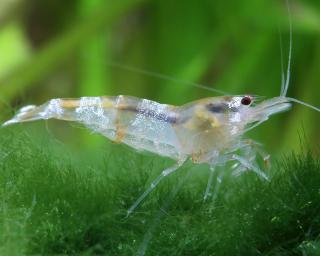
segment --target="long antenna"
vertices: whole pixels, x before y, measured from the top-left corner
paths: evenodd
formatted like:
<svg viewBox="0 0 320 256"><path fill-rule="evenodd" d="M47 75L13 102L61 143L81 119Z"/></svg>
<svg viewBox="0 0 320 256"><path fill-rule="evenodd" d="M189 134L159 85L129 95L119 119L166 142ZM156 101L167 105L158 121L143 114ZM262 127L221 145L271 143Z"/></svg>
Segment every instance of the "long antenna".
<svg viewBox="0 0 320 256"><path fill-rule="evenodd" d="M284 59L283 49L282 34L279 26L278 30L279 38L280 52L281 68L281 89L280 94L281 96L284 90L285 84L284 64L284 62L283 57Z"/></svg>
<svg viewBox="0 0 320 256"><path fill-rule="evenodd" d="M286 80L285 85L281 93L281 96L286 96L289 87L290 79L291 64L292 52L292 23L291 12L289 2L289 0L286 0L287 9L289 22L290 35L289 52L287 68Z"/></svg>
<svg viewBox="0 0 320 256"><path fill-rule="evenodd" d="M293 98L287 97L285 98L287 99L294 102L305 106L312 109L317 111L320 112L320 108L312 105L303 101Z"/></svg>
<svg viewBox="0 0 320 256"><path fill-rule="evenodd" d="M162 74L152 71L126 65L121 64L114 62L109 62L106 64L112 67L123 69L132 72L143 74L148 76L165 80L182 84L190 85L191 86L206 90L217 93L223 95L233 95L228 93L221 90L215 89L202 84L196 83L191 82L186 80L180 79L175 78L167 75Z"/></svg>
<svg viewBox="0 0 320 256"><path fill-rule="evenodd" d="M286 97L287 92L289 87L290 79L291 62L292 56L292 20L290 7L289 0L286 0L286 4L287 8L289 22L290 36L289 50L288 63L287 70L286 81L284 87L282 84L281 95L279 96L282 96L291 101L305 106L312 109L317 111L320 112L320 108L312 105L303 101L299 100L294 98ZM282 58L282 43L281 38L280 36L281 52L281 60ZM283 71L283 66L282 69Z"/></svg>

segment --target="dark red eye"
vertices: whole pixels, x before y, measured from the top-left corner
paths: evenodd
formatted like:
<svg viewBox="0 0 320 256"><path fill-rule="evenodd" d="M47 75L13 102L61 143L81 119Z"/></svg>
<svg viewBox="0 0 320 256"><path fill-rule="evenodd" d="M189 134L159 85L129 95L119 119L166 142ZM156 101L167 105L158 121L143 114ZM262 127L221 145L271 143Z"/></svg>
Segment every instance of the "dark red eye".
<svg viewBox="0 0 320 256"><path fill-rule="evenodd" d="M241 100L241 104L244 105L250 105L252 101L251 97L247 96L243 97Z"/></svg>

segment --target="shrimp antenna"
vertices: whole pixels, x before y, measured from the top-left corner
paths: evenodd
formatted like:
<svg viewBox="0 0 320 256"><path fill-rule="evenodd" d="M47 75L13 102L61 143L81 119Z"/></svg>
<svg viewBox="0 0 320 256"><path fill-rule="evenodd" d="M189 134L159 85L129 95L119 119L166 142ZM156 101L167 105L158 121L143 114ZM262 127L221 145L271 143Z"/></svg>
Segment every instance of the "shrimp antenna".
<svg viewBox="0 0 320 256"><path fill-rule="evenodd" d="M279 38L280 52L281 68L281 91L280 93L281 95L284 90L285 84L284 64L283 55L283 49L282 34L279 26L278 30Z"/></svg>
<svg viewBox="0 0 320 256"><path fill-rule="evenodd" d="M287 97L285 98L291 101L305 106L312 109L317 111L320 112L320 108L312 105L300 100L293 98Z"/></svg>
<svg viewBox="0 0 320 256"><path fill-rule="evenodd" d="M317 111L320 112L320 108L312 105L300 100L294 98L286 97L287 92L289 87L290 79L291 60L292 58L292 20L290 7L289 0L286 0L287 12L288 12L289 26L290 32L289 30L290 36L289 49L289 53L287 67L287 72L285 82L284 81L284 76L283 59L283 55L282 38L280 33L280 42L281 58L282 78L281 94L280 95L293 102L300 104Z"/></svg>
<svg viewBox="0 0 320 256"><path fill-rule="evenodd" d="M188 85L202 89L217 93L223 95L233 95L228 93L221 90L215 89L205 85L188 81L187 80L179 79L166 75L161 74L153 71L142 69L126 65L121 64L114 62L108 62L108 65L112 67L123 69L132 72L143 74L152 77L158 78L164 80Z"/></svg>
<svg viewBox="0 0 320 256"><path fill-rule="evenodd" d="M286 0L287 9L289 22L289 30L290 36L289 49L289 53L287 67L287 71L285 83L281 88L281 96L286 96L289 87L290 79L291 64L292 54L292 23L291 12L289 2L289 0ZM281 53L282 51L282 42L281 43ZM281 39L279 40L283 41ZM282 52L281 55L283 55Z"/></svg>

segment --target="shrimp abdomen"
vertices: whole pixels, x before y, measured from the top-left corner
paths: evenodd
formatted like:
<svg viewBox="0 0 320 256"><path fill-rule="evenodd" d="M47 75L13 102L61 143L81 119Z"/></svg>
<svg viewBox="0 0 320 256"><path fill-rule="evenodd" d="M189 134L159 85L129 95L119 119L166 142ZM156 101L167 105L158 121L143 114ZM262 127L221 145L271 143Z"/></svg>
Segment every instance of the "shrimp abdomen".
<svg viewBox="0 0 320 256"><path fill-rule="evenodd" d="M136 149L150 151L155 153L173 158L177 158L179 154L179 144L173 127L177 118L176 114L173 110L175 107L148 100L127 96L120 95L111 97L84 97L76 99L53 99L42 105L38 106L28 106L23 108L10 120L4 123L4 126L16 123L47 119L56 119L79 122L94 131L102 134L112 140L119 143L122 142Z"/></svg>

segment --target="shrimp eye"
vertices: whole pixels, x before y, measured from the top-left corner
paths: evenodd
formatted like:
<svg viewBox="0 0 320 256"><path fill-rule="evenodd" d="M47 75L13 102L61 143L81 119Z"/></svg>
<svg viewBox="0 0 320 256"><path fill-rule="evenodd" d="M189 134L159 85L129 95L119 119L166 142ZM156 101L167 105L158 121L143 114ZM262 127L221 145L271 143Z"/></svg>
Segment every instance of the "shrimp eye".
<svg viewBox="0 0 320 256"><path fill-rule="evenodd" d="M241 104L244 105L250 105L252 101L251 97L247 96L243 97L241 100Z"/></svg>

